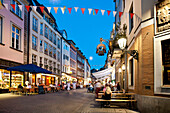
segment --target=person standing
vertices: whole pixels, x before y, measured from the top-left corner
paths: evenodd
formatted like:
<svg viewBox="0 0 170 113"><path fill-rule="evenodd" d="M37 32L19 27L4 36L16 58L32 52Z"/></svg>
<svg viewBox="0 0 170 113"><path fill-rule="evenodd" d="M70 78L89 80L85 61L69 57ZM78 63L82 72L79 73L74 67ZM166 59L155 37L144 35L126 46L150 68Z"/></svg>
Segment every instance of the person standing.
<svg viewBox="0 0 170 113"><path fill-rule="evenodd" d="M75 91L76 87L76 82L73 82L73 88Z"/></svg>
<svg viewBox="0 0 170 113"><path fill-rule="evenodd" d="M117 84L117 91L120 91L120 85L118 81Z"/></svg>
<svg viewBox="0 0 170 113"><path fill-rule="evenodd" d="M67 84L67 90L70 91L70 81L68 81Z"/></svg>
<svg viewBox="0 0 170 113"><path fill-rule="evenodd" d="M96 84L96 98L98 98L98 94L101 89L101 84L99 80Z"/></svg>

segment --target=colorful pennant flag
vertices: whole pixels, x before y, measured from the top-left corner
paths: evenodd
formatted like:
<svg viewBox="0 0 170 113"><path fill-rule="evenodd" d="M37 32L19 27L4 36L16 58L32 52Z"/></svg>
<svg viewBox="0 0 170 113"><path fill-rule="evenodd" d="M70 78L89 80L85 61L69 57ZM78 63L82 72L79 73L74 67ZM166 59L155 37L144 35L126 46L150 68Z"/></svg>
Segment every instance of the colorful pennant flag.
<svg viewBox="0 0 170 113"><path fill-rule="evenodd" d="M93 8L93 15L95 15L95 10Z"/></svg>
<svg viewBox="0 0 170 113"><path fill-rule="evenodd" d="M130 13L131 19L133 18L134 13Z"/></svg>
<svg viewBox="0 0 170 113"><path fill-rule="evenodd" d="M58 7L54 7L55 13L57 13L58 9Z"/></svg>
<svg viewBox="0 0 170 113"><path fill-rule="evenodd" d="M1 1L0 2L0 9L4 9L3 8Z"/></svg>
<svg viewBox="0 0 170 113"><path fill-rule="evenodd" d="M81 8L82 13L84 14L85 8Z"/></svg>
<svg viewBox="0 0 170 113"><path fill-rule="evenodd" d="M66 6L62 7L61 6L61 10L63 14L64 14L66 7Z"/></svg>
<svg viewBox="0 0 170 113"><path fill-rule="evenodd" d="M37 7L38 6L33 6L31 7L35 10L33 11L36 11Z"/></svg>
<svg viewBox="0 0 170 113"><path fill-rule="evenodd" d="M39 7L42 13L43 13L44 9L44 8L45 7L41 6Z"/></svg>
<svg viewBox="0 0 170 113"><path fill-rule="evenodd" d="M51 11L51 7L47 7L48 12L50 13Z"/></svg>
<svg viewBox="0 0 170 113"><path fill-rule="evenodd" d="M106 10L101 10L102 15L104 15L105 11Z"/></svg>
<svg viewBox="0 0 170 113"><path fill-rule="evenodd" d="M111 11L109 10L107 10L108 16L109 16Z"/></svg>
<svg viewBox="0 0 170 113"><path fill-rule="evenodd" d="M113 12L114 18L115 16L117 12L118 11L113 11Z"/></svg>
<svg viewBox="0 0 170 113"><path fill-rule="evenodd" d="M5 8L8 10L10 10L8 8L8 4L6 4L4 3Z"/></svg>
<svg viewBox="0 0 170 113"><path fill-rule="evenodd" d="M14 10L15 10L15 4L10 4Z"/></svg>
<svg viewBox="0 0 170 113"><path fill-rule="evenodd" d="M90 8L88 8L89 14L91 14L92 9Z"/></svg>
<svg viewBox="0 0 170 113"><path fill-rule="evenodd" d="M22 5L18 5L19 8L22 12L22 8L23 6Z"/></svg>
<svg viewBox="0 0 170 113"><path fill-rule="evenodd" d="M119 17L122 17L120 16L124 13L123 12L119 12Z"/></svg>
<svg viewBox="0 0 170 113"><path fill-rule="evenodd" d="M71 14L71 12L72 8L68 8L69 13Z"/></svg>
<svg viewBox="0 0 170 113"><path fill-rule="evenodd" d="M95 9L96 15L98 13L99 9Z"/></svg>
<svg viewBox="0 0 170 113"><path fill-rule="evenodd" d="M79 7L73 7L75 8L75 11L76 13Z"/></svg>
<svg viewBox="0 0 170 113"><path fill-rule="evenodd" d="M28 12L29 12L30 6L25 6Z"/></svg>

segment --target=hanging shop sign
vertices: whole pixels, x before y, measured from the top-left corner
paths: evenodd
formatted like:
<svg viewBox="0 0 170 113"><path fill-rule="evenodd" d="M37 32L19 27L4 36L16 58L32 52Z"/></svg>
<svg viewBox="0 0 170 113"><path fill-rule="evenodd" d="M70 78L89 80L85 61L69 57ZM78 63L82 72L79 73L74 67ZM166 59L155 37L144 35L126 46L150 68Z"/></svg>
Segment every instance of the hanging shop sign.
<svg viewBox="0 0 170 113"><path fill-rule="evenodd" d="M160 32L170 29L170 3L168 1L170 0L164 0L164 1L157 4L156 5L156 31L157 33Z"/></svg>

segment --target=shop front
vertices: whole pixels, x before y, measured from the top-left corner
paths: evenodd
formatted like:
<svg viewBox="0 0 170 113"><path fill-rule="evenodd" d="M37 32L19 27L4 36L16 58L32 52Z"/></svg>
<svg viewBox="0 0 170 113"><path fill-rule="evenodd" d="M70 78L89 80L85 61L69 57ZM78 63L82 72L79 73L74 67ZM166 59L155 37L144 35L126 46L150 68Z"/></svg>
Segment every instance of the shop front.
<svg viewBox="0 0 170 113"><path fill-rule="evenodd" d="M161 3L156 4L155 9L155 24L156 22L155 29L154 46L154 76L155 80L154 87L154 93L157 94L166 94L170 95L170 16L168 13L168 9L170 6L169 2L165 0L166 1L159 2Z"/></svg>
<svg viewBox="0 0 170 113"><path fill-rule="evenodd" d="M0 90L8 90L9 88L10 87L17 88L20 83L23 87L24 84L23 79L24 81L24 77L22 72L14 71L12 71L11 76L10 78L10 71L4 69L0 69Z"/></svg>
<svg viewBox="0 0 170 113"><path fill-rule="evenodd" d="M69 81L70 81L72 85L73 82L77 82L77 80L74 76L68 75L64 73L62 73L61 82L65 84Z"/></svg>
<svg viewBox="0 0 170 113"><path fill-rule="evenodd" d="M47 86L52 85L58 85L58 79L59 77L55 75L49 74L31 74L30 72L29 77L29 83L34 86L34 85L38 85L42 84Z"/></svg>

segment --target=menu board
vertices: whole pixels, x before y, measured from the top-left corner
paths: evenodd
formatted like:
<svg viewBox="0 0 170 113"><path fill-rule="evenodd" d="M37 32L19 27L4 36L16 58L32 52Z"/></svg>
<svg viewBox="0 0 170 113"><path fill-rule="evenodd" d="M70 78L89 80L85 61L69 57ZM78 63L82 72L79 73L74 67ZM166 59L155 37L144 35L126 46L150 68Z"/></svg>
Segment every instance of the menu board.
<svg viewBox="0 0 170 113"><path fill-rule="evenodd" d="M166 40L165 40L161 42L162 46L162 57L163 65L170 65L170 39Z"/></svg>

